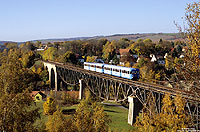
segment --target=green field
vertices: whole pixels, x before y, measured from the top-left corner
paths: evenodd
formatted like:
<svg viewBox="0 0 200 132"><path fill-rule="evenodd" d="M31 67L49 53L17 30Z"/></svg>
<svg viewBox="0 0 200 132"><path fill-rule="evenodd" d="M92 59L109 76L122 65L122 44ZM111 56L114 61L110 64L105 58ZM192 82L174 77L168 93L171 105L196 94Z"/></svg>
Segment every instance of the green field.
<svg viewBox="0 0 200 132"><path fill-rule="evenodd" d="M130 130L133 130L133 127L129 125L128 126L127 120L128 122L128 109L122 108L116 106L110 105L102 104L104 107L105 112L107 113L112 121L110 124L110 130L114 132L126 132ZM37 101L36 106L34 105L33 107L39 107L40 110L39 111L41 114L41 118L36 121L34 125L35 127L40 128L45 128L45 122L47 122L48 118L48 116L44 115L43 112L43 102L38 102ZM61 107L62 109L63 110L68 112L73 111L77 108L77 105L72 105L74 106L66 107L68 106Z"/></svg>

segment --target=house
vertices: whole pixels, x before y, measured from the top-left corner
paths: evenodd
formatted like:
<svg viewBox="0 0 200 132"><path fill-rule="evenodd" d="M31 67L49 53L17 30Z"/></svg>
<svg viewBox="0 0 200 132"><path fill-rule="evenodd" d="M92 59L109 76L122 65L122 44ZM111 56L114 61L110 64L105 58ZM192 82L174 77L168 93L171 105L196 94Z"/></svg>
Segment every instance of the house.
<svg viewBox="0 0 200 132"><path fill-rule="evenodd" d="M120 57L125 56L132 55L134 53L129 49L119 49Z"/></svg>
<svg viewBox="0 0 200 132"><path fill-rule="evenodd" d="M152 62L158 61L157 60L154 54L150 54L151 59L151 63Z"/></svg>
<svg viewBox="0 0 200 132"><path fill-rule="evenodd" d="M133 51L132 53L131 49L119 49L120 59L119 63L121 64L119 65L123 65L127 62L129 62L132 66L135 62L136 64L136 61L138 57L137 55L133 55Z"/></svg>
<svg viewBox="0 0 200 132"><path fill-rule="evenodd" d="M40 49L36 49L36 51L43 51L48 49L48 45L43 45Z"/></svg>
<svg viewBox="0 0 200 132"><path fill-rule="evenodd" d="M165 58L167 55L166 53L164 57L160 55L157 56L157 57L153 54L150 55L151 59L151 62L157 62L159 64L164 65L165 63Z"/></svg>
<svg viewBox="0 0 200 132"><path fill-rule="evenodd" d="M43 91L32 91L32 93L30 93L30 94L32 98L35 102L44 101L46 99L47 95L43 93L45 92Z"/></svg>

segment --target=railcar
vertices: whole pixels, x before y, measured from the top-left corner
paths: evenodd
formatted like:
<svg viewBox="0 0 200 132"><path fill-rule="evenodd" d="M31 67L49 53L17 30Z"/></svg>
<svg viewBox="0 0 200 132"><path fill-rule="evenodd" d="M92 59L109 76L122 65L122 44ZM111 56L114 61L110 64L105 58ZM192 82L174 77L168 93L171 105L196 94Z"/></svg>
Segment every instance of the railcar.
<svg viewBox="0 0 200 132"><path fill-rule="evenodd" d="M84 69L89 70L90 70L90 64L92 63L88 62L84 62Z"/></svg>
<svg viewBox="0 0 200 132"><path fill-rule="evenodd" d="M112 75L112 65L104 64L104 74L107 74Z"/></svg>
<svg viewBox="0 0 200 132"><path fill-rule="evenodd" d="M96 72L104 73L104 64L100 63L94 63L94 64L96 67Z"/></svg>
<svg viewBox="0 0 200 132"><path fill-rule="evenodd" d="M140 69L126 67L111 65L107 64L97 63L84 62L84 69L92 71L94 71L102 73L111 75L115 76L129 79L138 80L140 75L139 70Z"/></svg>

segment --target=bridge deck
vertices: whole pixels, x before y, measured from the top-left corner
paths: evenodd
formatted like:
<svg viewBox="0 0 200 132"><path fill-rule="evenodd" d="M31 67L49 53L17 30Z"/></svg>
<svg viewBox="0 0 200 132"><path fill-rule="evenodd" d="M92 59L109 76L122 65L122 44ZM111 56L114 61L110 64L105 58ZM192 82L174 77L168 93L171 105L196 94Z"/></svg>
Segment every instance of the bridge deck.
<svg viewBox="0 0 200 132"><path fill-rule="evenodd" d="M43 61L46 63L54 64L55 65L59 67L60 67L74 71L84 73L82 74L86 74L98 77L103 79L107 79L115 81L121 83L129 85L133 85L133 86L142 88L146 90L151 90L155 92L164 93L168 93L174 96L178 94L180 94L183 98L188 99L191 101L196 101L200 102L200 100L197 95L198 94L192 93L192 92L179 89L172 88L168 87L165 87L161 85L148 83L144 82L131 80L114 76L106 74L96 72L92 71L89 71L79 67L73 65L60 63L56 62Z"/></svg>

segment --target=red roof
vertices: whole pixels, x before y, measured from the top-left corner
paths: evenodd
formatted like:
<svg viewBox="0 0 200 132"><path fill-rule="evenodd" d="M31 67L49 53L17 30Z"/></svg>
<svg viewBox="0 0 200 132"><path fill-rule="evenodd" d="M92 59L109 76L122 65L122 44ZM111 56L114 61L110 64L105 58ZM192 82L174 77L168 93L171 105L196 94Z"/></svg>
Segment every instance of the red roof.
<svg viewBox="0 0 200 132"><path fill-rule="evenodd" d="M30 95L34 100L35 95L36 95L40 92L44 94L46 92L42 91L32 91L32 93L30 93Z"/></svg>
<svg viewBox="0 0 200 132"><path fill-rule="evenodd" d="M123 54L130 53L130 49L119 49L120 54Z"/></svg>

